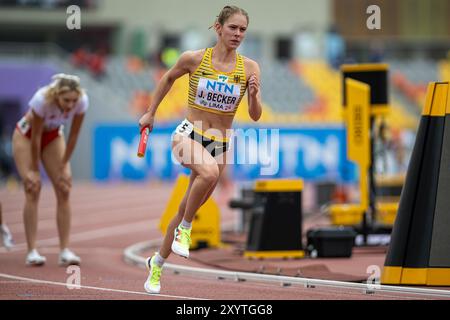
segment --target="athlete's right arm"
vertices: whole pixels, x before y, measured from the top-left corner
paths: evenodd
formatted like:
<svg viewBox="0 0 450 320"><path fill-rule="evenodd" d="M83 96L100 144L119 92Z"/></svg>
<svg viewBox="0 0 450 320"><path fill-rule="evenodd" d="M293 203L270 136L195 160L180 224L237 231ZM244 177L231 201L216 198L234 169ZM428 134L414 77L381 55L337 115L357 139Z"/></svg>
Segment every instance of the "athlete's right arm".
<svg viewBox="0 0 450 320"><path fill-rule="evenodd" d="M151 103L145 114L141 118L139 121L140 128L147 126L149 127L150 131L152 131L154 118L156 112L159 105L171 88L174 82L179 78L193 69L193 65L195 61L195 53L192 51L185 51L179 58L175 65L170 69L166 72L159 82L157 86Z"/></svg>
<svg viewBox="0 0 450 320"><path fill-rule="evenodd" d="M29 190L38 189L40 188L39 161L40 157L41 143L41 139L43 128L43 118L38 115L33 109L32 111L33 115L31 129L32 127L31 136L31 170L27 174L25 181L25 188Z"/></svg>

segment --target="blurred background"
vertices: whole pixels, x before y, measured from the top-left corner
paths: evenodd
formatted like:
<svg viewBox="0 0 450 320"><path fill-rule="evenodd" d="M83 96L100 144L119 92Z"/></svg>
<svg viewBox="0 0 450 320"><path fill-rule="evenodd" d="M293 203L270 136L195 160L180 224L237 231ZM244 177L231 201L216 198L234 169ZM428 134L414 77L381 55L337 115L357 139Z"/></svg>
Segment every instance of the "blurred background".
<svg viewBox="0 0 450 320"><path fill-rule="evenodd" d="M236 116L235 128L279 128L280 144L277 156L279 169L273 177L299 177L305 179L310 208L316 207L336 196L336 186L353 186L357 180L354 165L346 159L345 127L343 122L340 65L344 63L362 63L383 62L389 64L389 99L390 113L384 118L385 126L375 147L376 173L388 175L405 174L425 96L427 83L431 81L449 80L450 20L450 0L329 0L235 1L121 0L0 0L0 91L1 187L18 185L16 170L11 157L11 137L15 124L28 108L28 101L38 88L49 83L52 74L61 72L78 75L90 98L90 105L71 164L75 181L103 182L132 181L172 181L183 169L171 161L170 142L171 132L185 116L187 103L188 77L180 78L158 108L155 131L151 136L147 156L143 160L136 157L139 136L137 121L149 104L158 80L176 60L181 52L215 45L216 35L211 26L223 6L233 3L249 12L250 22L245 41L237 51L259 62L262 74L261 84L264 107L262 120L257 123L252 122L247 113L246 98L242 103ZM260 177L260 162L253 164L235 164L229 168L228 179L241 185ZM370 30L366 24L370 16L366 11L370 5L378 5L381 10L381 29ZM69 29L67 23L74 13L66 10L71 4L80 7L80 29ZM248 151L248 147L235 144L237 154ZM261 139L257 136L254 143L259 144Z"/></svg>

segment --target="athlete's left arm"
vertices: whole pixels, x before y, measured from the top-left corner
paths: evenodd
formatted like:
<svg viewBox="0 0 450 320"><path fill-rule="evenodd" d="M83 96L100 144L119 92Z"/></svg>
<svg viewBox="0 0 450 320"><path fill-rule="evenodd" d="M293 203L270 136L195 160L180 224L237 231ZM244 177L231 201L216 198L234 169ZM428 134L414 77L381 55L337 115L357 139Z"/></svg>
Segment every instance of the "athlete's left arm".
<svg viewBox="0 0 450 320"><path fill-rule="evenodd" d="M248 60L248 70L250 75L248 79L247 85L248 91L248 96L249 114L253 121L257 121L260 119L262 112L262 108L260 86L260 69L257 63L252 60Z"/></svg>
<svg viewBox="0 0 450 320"><path fill-rule="evenodd" d="M68 163L75 148L83 121L84 117L84 113L80 113L82 114L75 114L73 118L67 142L67 146L63 157L63 166L64 166Z"/></svg>

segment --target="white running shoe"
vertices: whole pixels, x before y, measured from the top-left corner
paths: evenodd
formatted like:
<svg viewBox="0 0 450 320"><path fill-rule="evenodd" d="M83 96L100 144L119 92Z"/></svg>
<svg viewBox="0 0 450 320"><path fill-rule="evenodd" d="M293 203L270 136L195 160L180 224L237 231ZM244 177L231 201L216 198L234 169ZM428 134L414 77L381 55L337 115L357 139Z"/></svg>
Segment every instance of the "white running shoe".
<svg viewBox="0 0 450 320"><path fill-rule="evenodd" d="M5 224L1 224L3 225L0 225L0 233L3 244L6 249L9 250L14 246L14 242L12 236L12 235L8 228Z"/></svg>
<svg viewBox="0 0 450 320"><path fill-rule="evenodd" d="M183 228L181 225L174 229L174 239L171 246L172 251L176 254L185 258L189 258L189 249L191 242L190 233L191 235L191 229Z"/></svg>
<svg viewBox="0 0 450 320"><path fill-rule="evenodd" d="M32 249L27 255L26 260L26 265L31 266L39 266L44 265L46 261L46 257L40 255L36 249Z"/></svg>
<svg viewBox="0 0 450 320"><path fill-rule="evenodd" d="M148 269L149 273L148 277L144 285L145 290L149 293L156 294L160 293L161 286L160 283L162 268L153 262L153 258L156 254L152 257L148 257L146 260L146 268Z"/></svg>
<svg viewBox="0 0 450 320"><path fill-rule="evenodd" d="M66 248L60 252L60 253L58 262L60 266L79 265L80 265L81 261L81 259L70 250Z"/></svg>

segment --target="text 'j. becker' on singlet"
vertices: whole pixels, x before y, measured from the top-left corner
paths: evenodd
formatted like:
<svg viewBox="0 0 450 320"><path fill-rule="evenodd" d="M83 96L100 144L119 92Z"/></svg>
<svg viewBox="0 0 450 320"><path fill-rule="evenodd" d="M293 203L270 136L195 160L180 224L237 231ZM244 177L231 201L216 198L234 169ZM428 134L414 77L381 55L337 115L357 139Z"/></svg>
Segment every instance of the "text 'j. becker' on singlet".
<svg viewBox="0 0 450 320"><path fill-rule="evenodd" d="M204 55L200 64L193 74L190 75L189 82L189 107L191 107L213 113L225 115L234 115L241 100L245 93L246 87L246 80L243 57L239 54L236 54L236 62L234 70L230 72L222 72L215 69L212 64L212 48L206 48Z"/></svg>

